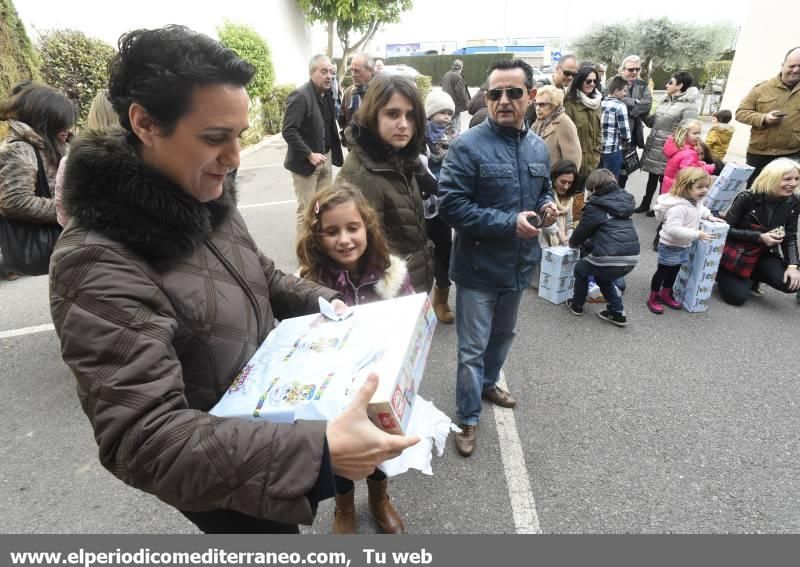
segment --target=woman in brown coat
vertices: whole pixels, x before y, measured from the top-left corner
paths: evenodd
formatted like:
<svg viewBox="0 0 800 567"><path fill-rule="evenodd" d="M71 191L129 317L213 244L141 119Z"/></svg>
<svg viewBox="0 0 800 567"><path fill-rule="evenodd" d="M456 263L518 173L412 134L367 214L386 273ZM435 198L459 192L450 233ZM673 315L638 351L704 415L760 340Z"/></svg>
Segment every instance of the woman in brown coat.
<svg viewBox="0 0 800 567"><path fill-rule="evenodd" d="M542 138L548 147L551 165L552 167L561 160L568 160L580 169L582 157L582 152L577 130L572 120L565 112L563 90L551 85L544 85L537 90L534 104L536 119L530 129Z"/></svg>
<svg viewBox="0 0 800 567"><path fill-rule="evenodd" d="M282 272L257 248L238 211L231 172L239 166L239 138L248 125L248 98L245 88L255 69L214 40L178 25L156 30L136 30L120 38L120 50L110 66L109 98L120 118L122 129L88 132L71 151L64 187L64 206L72 218L56 247L50 267L50 308L65 361L77 379L80 402L93 427L102 465L123 481L171 504L206 533L298 533L297 523L311 524L319 501L334 495L334 475L361 479L415 440L386 435L369 422L364 408L376 385L373 378L357 395L357 402L331 423L300 421L288 425L211 416L209 412L275 325L275 320L317 312L319 296L334 300L336 292Z"/></svg>

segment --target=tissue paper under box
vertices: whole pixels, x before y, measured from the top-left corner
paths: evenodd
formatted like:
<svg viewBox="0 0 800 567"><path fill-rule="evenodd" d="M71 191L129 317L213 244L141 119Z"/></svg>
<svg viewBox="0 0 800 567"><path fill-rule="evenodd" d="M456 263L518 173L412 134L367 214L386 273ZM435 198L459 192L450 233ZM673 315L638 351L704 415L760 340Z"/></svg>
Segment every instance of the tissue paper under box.
<svg viewBox="0 0 800 567"><path fill-rule="evenodd" d="M431 304L425 293L353 307L353 315L341 321L332 321L321 315L312 315L284 320L268 337L241 371L228 390L209 413L217 416L259 419L274 422L292 422L298 419L329 420L335 417L347 406L369 372L376 372L380 378L380 384L368 407L368 415L375 424L388 433L403 434L407 429L416 394L421 381L436 321Z"/></svg>
<svg viewBox="0 0 800 567"><path fill-rule="evenodd" d="M566 246L545 248L542 252L542 260L540 268L539 296L555 304L563 303L573 295L574 283L573 270L579 258L579 253L577 249L573 249Z"/></svg>
<svg viewBox="0 0 800 567"><path fill-rule="evenodd" d="M713 211L722 211L728 208L737 194L746 187L747 181L754 170L754 167L744 164L728 163L714 182L704 200L704 205Z"/></svg>
<svg viewBox="0 0 800 567"><path fill-rule="evenodd" d="M715 223L703 220L700 224L700 230L714 234L715 238L708 242L697 240L691 245L688 264L684 264L681 268L674 286L674 296L688 312L705 312L708 308L714 281L718 270L729 227L728 223Z"/></svg>

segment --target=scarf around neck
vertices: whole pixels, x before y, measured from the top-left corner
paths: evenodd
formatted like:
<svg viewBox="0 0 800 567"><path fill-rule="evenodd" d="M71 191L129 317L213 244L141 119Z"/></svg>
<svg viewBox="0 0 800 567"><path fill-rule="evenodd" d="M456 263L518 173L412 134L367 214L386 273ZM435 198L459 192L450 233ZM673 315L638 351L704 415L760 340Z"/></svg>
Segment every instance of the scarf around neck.
<svg viewBox="0 0 800 567"><path fill-rule="evenodd" d="M599 108L602 102L601 97L593 98L588 97L583 91L578 90L577 92L579 99L583 105L592 110L595 110Z"/></svg>
<svg viewBox="0 0 800 567"><path fill-rule="evenodd" d="M537 120L534 124L534 133L542 137L544 132L549 125L559 116L565 111L563 104L555 108L551 114L546 117L540 122Z"/></svg>

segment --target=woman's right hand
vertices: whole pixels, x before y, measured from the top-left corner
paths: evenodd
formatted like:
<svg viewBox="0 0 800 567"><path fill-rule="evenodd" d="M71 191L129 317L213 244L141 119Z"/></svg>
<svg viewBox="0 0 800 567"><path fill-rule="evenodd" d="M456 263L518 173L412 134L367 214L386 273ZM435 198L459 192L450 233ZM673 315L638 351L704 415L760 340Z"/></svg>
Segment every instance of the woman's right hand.
<svg viewBox="0 0 800 567"><path fill-rule="evenodd" d="M769 233L762 233L760 236L761 241L768 247L772 247L781 244L783 240L782 238L776 238Z"/></svg>
<svg viewBox="0 0 800 567"><path fill-rule="evenodd" d="M418 443L420 439L416 436L402 436L388 434L377 428L367 417L367 406L377 388L379 380L377 374L371 373L352 402L341 415L328 423L326 434L332 467L335 474L353 480L361 480L373 472L377 465L400 455L405 449Z"/></svg>

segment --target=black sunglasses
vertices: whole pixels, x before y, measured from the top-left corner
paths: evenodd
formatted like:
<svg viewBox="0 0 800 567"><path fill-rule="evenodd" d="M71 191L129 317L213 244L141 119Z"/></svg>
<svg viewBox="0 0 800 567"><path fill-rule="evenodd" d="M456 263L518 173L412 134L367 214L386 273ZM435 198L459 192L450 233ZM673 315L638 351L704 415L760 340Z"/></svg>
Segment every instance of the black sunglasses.
<svg viewBox="0 0 800 567"><path fill-rule="evenodd" d="M509 100L519 100L524 94L524 89L519 87L510 87L508 88L501 88L491 89L487 91L486 95L488 99L495 102L500 100L505 92Z"/></svg>
<svg viewBox="0 0 800 567"><path fill-rule="evenodd" d="M595 84L597 83L596 79L588 79L584 81L584 84Z"/></svg>
<svg viewBox="0 0 800 567"><path fill-rule="evenodd" d="M567 77L572 77L576 75L577 73L573 71L569 70L562 70L562 74L566 76Z"/></svg>
<svg viewBox="0 0 800 567"><path fill-rule="evenodd" d="M629 72L637 72L641 71L641 67L635 67L633 68L626 68L625 70Z"/></svg>

